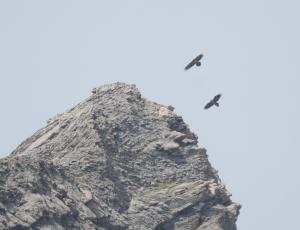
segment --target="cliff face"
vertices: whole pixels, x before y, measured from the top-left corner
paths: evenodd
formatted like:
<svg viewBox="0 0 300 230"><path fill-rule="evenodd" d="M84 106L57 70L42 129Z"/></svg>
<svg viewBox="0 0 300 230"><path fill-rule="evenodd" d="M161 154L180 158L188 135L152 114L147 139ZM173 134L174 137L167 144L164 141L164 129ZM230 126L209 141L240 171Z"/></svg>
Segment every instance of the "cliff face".
<svg viewBox="0 0 300 230"><path fill-rule="evenodd" d="M91 97L68 111L49 120L47 126L39 130L32 136L26 140L9 156L0 160L0 229L153 229L196 229L200 230L217 229L234 230L240 206L230 200L230 195L207 160L206 150L197 146L197 137L189 129L180 116L173 112L173 108L164 106L144 99L134 85L117 83L93 89Z"/></svg>

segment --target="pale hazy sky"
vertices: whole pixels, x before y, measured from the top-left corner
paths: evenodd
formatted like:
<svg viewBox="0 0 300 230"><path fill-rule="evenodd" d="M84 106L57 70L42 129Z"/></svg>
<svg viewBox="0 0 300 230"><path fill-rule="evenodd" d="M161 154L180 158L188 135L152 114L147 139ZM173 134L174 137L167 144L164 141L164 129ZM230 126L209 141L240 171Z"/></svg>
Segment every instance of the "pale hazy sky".
<svg viewBox="0 0 300 230"><path fill-rule="evenodd" d="M137 0L117 1L91 0L85 1L71 0L65 1L59 0L16 0L12 1L0 1L0 103L1 107L0 124L0 156L6 156L23 140L45 125L48 118L64 111L89 96L93 87L118 81L136 84L146 98L168 105L173 105L199 137L199 145L207 148L210 162L219 172L221 178L233 195L233 200L243 205L237 224L240 230L267 229L277 230L288 229L300 229L300 179L300 134L300 102L299 58L300 48L300 2L296 0L253 0L249 1L233 0L183 0ZM182 71L187 62L199 53L204 53L203 65L186 72ZM223 93L219 107L204 112L203 105L217 93Z"/></svg>

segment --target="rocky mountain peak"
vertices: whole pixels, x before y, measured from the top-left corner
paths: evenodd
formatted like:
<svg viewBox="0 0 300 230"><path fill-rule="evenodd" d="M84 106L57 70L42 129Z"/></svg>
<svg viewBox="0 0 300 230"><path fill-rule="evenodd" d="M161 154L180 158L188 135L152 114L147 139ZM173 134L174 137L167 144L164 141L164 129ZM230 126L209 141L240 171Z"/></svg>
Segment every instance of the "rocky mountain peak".
<svg viewBox="0 0 300 230"><path fill-rule="evenodd" d="M187 230L222 229L236 229L235 223L240 206L230 200L230 195L207 159L206 150L197 146L197 137L179 115L175 113L173 107L161 105L142 98L136 86L123 83L113 83L93 89L91 96L71 109L48 120L47 126L39 130L19 145L11 155L0 160L0 229L183 229Z"/></svg>

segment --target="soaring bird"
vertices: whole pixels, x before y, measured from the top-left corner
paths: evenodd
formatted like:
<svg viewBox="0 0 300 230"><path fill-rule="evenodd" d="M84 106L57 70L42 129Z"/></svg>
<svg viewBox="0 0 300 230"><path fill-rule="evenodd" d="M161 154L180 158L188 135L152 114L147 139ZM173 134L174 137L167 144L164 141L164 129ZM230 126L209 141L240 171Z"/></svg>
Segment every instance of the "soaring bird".
<svg viewBox="0 0 300 230"><path fill-rule="evenodd" d="M203 54L201 54L199 55L190 62L185 68L185 70L187 70L194 66L194 65L198 66L202 65L201 64L200 60L203 58Z"/></svg>
<svg viewBox="0 0 300 230"><path fill-rule="evenodd" d="M204 109L207 109L213 106L214 105L219 106L218 100L220 99L221 95L222 94L219 94L215 96L210 102L205 105Z"/></svg>

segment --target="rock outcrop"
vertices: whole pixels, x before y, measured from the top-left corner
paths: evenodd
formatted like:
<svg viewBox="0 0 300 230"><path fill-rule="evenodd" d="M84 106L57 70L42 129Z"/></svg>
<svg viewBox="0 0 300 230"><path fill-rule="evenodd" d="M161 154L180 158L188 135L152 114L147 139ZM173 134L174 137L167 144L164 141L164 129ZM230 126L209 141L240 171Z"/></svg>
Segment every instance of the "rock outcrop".
<svg viewBox="0 0 300 230"><path fill-rule="evenodd" d="M66 112L48 120L48 124L18 146L16 150L9 156L0 160L0 229L20 230L31 229L85 229L131 229L141 230L145 229L224 230L236 230L235 222L241 205L232 202L229 194L207 159L206 150L197 146L197 136L192 133L181 117L175 113L173 107L161 105L144 99L135 86L122 83L115 83L94 89L90 98Z"/></svg>

